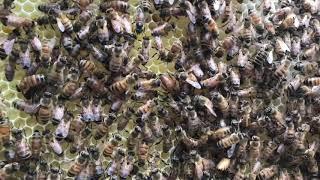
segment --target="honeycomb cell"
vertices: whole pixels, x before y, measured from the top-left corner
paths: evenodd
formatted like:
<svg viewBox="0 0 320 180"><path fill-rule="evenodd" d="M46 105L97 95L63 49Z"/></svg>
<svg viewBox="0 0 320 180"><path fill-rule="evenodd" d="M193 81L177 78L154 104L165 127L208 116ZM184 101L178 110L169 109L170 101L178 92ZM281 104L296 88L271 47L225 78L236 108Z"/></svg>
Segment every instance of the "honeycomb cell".
<svg viewBox="0 0 320 180"><path fill-rule="evenodd" d="M19 117L18 113L15 109L14 112L10 111L9 110L8 116L10 120L13 120L13 123L15 128L19 128L20 129L25 127L25 120Z"/></svg>
<svg viewBox="0 0 320 180"><path fill-rule="evenodd" d="M29 116L26 120L26 124L31 127L32 127L38 124L35 117L34 116L32 117Z"/></svg>
<svg viewBox="0 0 320 180"><path fill-rule="evenodd" d="M29 17L29 13L24 11L20 11L22 12L17 13L18 16L23 17Z"/></svg>
<svg viewBox="0 0 320 180"><path fill-rule="evenodd" d="M28 13L30 13L34 11L35 9L34 4L30 3L31 2L27 2L23 4L23 10Z"/></svg>
<svg viewBox="0 0 320 180"><path fill-rule="evenodd" d="M9 88L9 87L8 83L2 80L0 82L0 87L1 93L2 93L8 90Z"/></svg>
<svg viewBox="0 0 320 180"><path fill-rule="evenodd" d="M16 97L16 92L11 90L8 90L4 92L3 95L6 99L10 101L16 98L17 96Z"/></svg>
<svg viewBox="0 0 320 180"><path fill-rule="evenodd" d="M14 5L14 9L13 7L12 12L16 13L21 11L21 7L20 3L15 2Z"/></svg>
<svg viewBox="0 0 320 180"><path fill-rule="evenodd" d="M32 136L33 132L32 127L28 126L26 126L23 128L27 137L28 137Z"/></svg>

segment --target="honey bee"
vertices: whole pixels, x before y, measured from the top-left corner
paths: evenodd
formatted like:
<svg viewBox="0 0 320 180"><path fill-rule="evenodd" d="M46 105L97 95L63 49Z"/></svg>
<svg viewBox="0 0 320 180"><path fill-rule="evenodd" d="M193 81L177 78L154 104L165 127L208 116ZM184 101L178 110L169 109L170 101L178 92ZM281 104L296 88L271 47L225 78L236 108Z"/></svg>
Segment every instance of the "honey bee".
<svg viewBox="0 0 320 180"><path fill-rule="evenodd" d="M314 33L314 39L319 42L320 38L320 21L317 19L312 19L311 22L312 27L313 25Z"/></svg>
<svg viewBox="0 0 320 180"><path fill-rule="evenodd" d="M116 118L115 114L111 113L108 114L108 115L101 124L99 124L96 131L94 135L94 138L97 140L102 138L103 136L108 135L109 127L113 122Z"/></svg>
<svg viewBox="0 0 320 180"><path fill-rule="evenodd" d="M12 129L12 135L15 139L16 155L17 153L18 158L22 159L20 160L25 160L30 158L32 156L32 152L28 143L27 142L26 137L24 137L23 132L21 129Z"/></svg>
<svg viewBox="0 0 320 180"><path fill-rule="evenodd" d="M201 81L200 83L202 87L209 88L214 88L224 83L225 82L226 76L225 75L221 73L218 73L212 77L209 78Z"/></svg>
<svg viewBox="0 0 320 180"><path fill-rule="evenodd" d="M273 23L269 20L266 18L264 22L264 26L266 29L267 34L268 38L270 38L274 37L274 36L276 33L275 27Z"/></svg>
<svg viewBox="0 0 320 180"><path fill-rule="evenodd" d="M79 115L71 121L68 135L66 139L67 141L71 141L72 142L77 135L81 133L80 132L84 129L86 124L82 121L82 117L79 113Z"/></svg>
<svg viewBox="0 0 320 180"><path fill-rule="evenodd" d="M56 85L54 84L62 85L64 82L64 70L66 62L63 58L61 58L53 64L53 66L48 74L47 78L47 82L51 85Z"/></svg>
<svg viewBox="0 0 320 180"><path fill-rule="evenodd" d="M12 81L15 75L16 63L16 61L18 57L16 54L17 53L12 52L10 56L9 57L8 63L5 68L5 76L8 81Z"/></svg>
<svg viewBox="0 0 320 180"><path fill-rule="evenodd" d="M108 41L110 37L110 33L107 26L108 26L107 20L105 19L99 19L96 21L97 29L98 27L97 31L97 35L100 42L104 44Z"/></svg>
<svg viewBox="0 0 320 180"><path fill-rule="evenodd" d="M77 89L78 89L79 71L77 69L71 68L68 75L67 76L66 83L63 85L60 96L61 97L64 99L68 99L73 95L74 95Z"/></svg>
<svg viewBox="0 0 320 180"><path fill-rule="evenodd" d="M294 13L290 13L292 14L288 14L285 19L284 19L280 25L281 28L284 29L297 29L299 26L299 21L297 17Z"/></svg>
<svg viewBox="0 0 320 180"><path fill-rule="evenodd" d="M250 10L249 11L249 15L252 23L255 29L258 34L262 34L264 31L264 25L262 17L259 16L256 10L252 9Z"/></svg>
<svg viewBox="0 0 320 180"><path fill-rule="evenodd" d="M35 130L31 138L31 148L32 156L34 159L38 159L40 158L40 154L42 150L42 136L40 132L41 131Z"/></svg>
<svg viewBox="0 0 320 180"><path fill-rule="evenodd" d="M244 25L243 29L239 32L240 34L240 38L243 42L244 41L246 47L248 47L253 39L254 38L253 33L253 32L250 20L249 18L245 18L244 21Z"/></svg>
<svg viewBox="0 0 320 180"><path fill-rule="evenodd" d="M89 158L89 153L85 151L81 151L79 155L78 155L74 164L72 164L67 173L68 176L70 177L74 177L80 174L80 173L86 166L88 162Z"/></svg>
<svg viewBox="0 0 320 180"><path fill-rule="evenodd" d="M288 94L291 95L295 94L300 87L302 83L302 77L298 75L295 78L290 81L287 87L287 89L286 89Z"/></svg>
<svg viewBox="0 0 320 180"><path fill-rule="evenodd" d="M58 180L63 179L63 177L62 173L63 173L61 169L59 168L61 167L50 166L50 168L48 172L47 170L48 174L47 179Z"/></svg>
<svg viewBox="0 0 320 180"><path fill-rule="evenodd" d="M260 171L257 177L258 180L266 179L270 179L276 175L278 174L279 169L277 168L280 168L276 165L272 165L270 166L265 168Z"/></svg>
<svg viewBox="0 0 320 180"><path fill-rule="evenodd" d="M43 135L45 139L45 143L48 149L49 147L56 155L61 157L62 156L64 155L64 152L60 143L54 138L52 134L49 133L51 133L50 130L46 129L43 133Z"/></svg>
<svg viewBox="0 0 320 180"><path fill-rule="evenodd" d="M1 178L6 179L14 178L11 176L20 170L20 164L17 162L13 162L15 163L4 164L6 165L1 166L0 173Z"/></svg>
<svg viewBox="0 0 320 180"><path fill-rule="evenodd" d="M36 179L41 180L46 180L48 176L49 168L48 164L45 160L41 159L39 161L38 167L37 171L38 170L36 177Z"/></svg>
<svg viewBox="0 0 320 180"><path fill-rule="evenodd" d="M288 46L281 38L277 38L275 46L275 51L279 57L283 57L287 52L290 52L290 48ZM291 43L290 44L291 46Z"/></svg>
<svg viewBox="0 0 320 180"><path fill-rule="evenodd" d="M119 174L120 172L120 177L123 178L128 178L133 170L134 170L134 161L133 156L129 155L130 156L127 156L124 160L121 165L121 168Z"/></svg>
<svg viewBox="0 0 320 180"><path fill-rule="evenodd" d="M168 8L163 8L159 10L160 12L160 17L164 19L164 18L173 16L176 17L182 16L186 16L186 13L183 8L179 7L172 7Z"/></svg>
<svg viewBox="0 0 320 180"><path fill-rule="evenodd" d="M0 139L1 145L3 145L4 146L8 144L10 139L11 127L12 127L9 120L7 118L1 117L0 120Z"/></svg>
<svg viewBox="0 0 320 180"><path fill-rule="evenodd" d="M86 78L86 83L85 83L86 85L89 89L90 90L96 93L101 96L106 94L108 91L107 87L105 87L104 81L103 77L102 79L99 79L95 77L88 77L90 78Z"/></svg>
<svg viewBox="0 0 320 180"><path fill-rule="evenodd" d="M13 104L13 107L19 110L29 114L32 115L36 114L38 111L40 106L38 105L40 104L31 104L25 101L17 100L18 101L13 101L12 106Z"/></svg>
<svg viewBox="0 0 320 180"><path fill-rule="evenodd" d="M149 58L150 60L149 54L151 47L151 39L150 41L149 37L145 37L147 36L143 37L142 46L140 51L140 55L141 54L143 58L141 58L143 66L144 65L149 61Z"/></svg>
<svg viewBox="0 0 320 180"><path fill-rule="evenodd" d="M301 40L298 36L294 36L291 41L291 55L294 57L298 57L299 54L301 50Z"/></svg>
<svg viewBox="0 0 320 180"><path fill-rule="evenodd" d="M291 63L289 60L285 60L281 62L281 63L276 70L275 69L274 75L277 80L281 80L286 79L289 72L289 68Z"/></svg>
<svg viewBox="0 0 320 180"><path fill-rule="evenodd" d="M310 14L314 14L318 12L319 10L319 2L317 5L317 1L309 0L304 0L302 4L303 9L306 11L312 13Z"/></svg>
<svg viewBox="0 0 320 180"><path fill-rule="evenodd" d="M269 53L267 53L271 51L271 48L270 47L266 47L258 50L257 51L253 58L252 63L253 63L255 67L262 67L267 64L269 63L268 60Z"/></svg>
<svg viewBox="0 0 320 180"><path fill-rule="evenodd" d="M161 80L159 79L150 79L148 80L138 81L136 85L134 87L135 90L150 91L160 86L161 84Z"/></svg>
<svg viewBox="0 0 320 180"><path fill-rule="evenodd" d="M53 109L52 104L52 94L47 92L46 92L42 98L41 98L40 102L40 106L38 111L36 115L37 119L38 122L42 124L47 124L52 118L53 114L52 109Z"/></svg>
<svg viewBox="0 0 320 180"><path fill-rule="evenodd" d="M138 163L143 166L147 160L149 155L149 150L150 148L147 142L143 141L140 141L138 144L137 149Z"/></svg>
<svg viewBox="0 0 320 180"><path fill-rule="evenodd" d="M136 126L130 133L127 139L126 144L127 147L129 152L132 152L136 146L136 145L138 142L138 137L142 130L141 129L139 126Z"/></svg>
<svg viewBox="0 0 320 180"><path fill-rule="evenodd" d="M181 126L179 126L175 129L175 133L176 132L178 137L181 141L187 148L192 149L200 146L206 143L208 139L208 137L207 135L201 136L199 140L192 138L191 139L188 135L187 137L186 131L181 128Z"/></svg>
<svg viewBox="0 0 320 180"><path fill-rule="evenodd" d="M4 40L4 42L1 42L0 55L0 59L4 59L9 55L12 53L14 44L16 41L16 37L14 36L9 38Z"/></svg>
<svg viewBox="0 0 320 180"><path fill-rule="evenodd" d="M126 56L124 50L123 52L123 48L121 44L116 44L115 46L112 54L113 54L109 63L109 69L110 71L115 73L119 72L123 64L125 56Z"/></svg>
<svg viewBox="0 0 320 180"><path fill-rule="evenodd" d="M117 130L120 131L126 128L126 127L130 120L130 117L134 114L134 110L131 108L130 107L126 108L124 111L123 109L122 117L119 121L118 119L117 126Z"/></svg>
<svg viewBox="0 0 320 180"><path fill-rule="evenodd" d="M242 133L232 133L232 134L222 139L217 142L217 146L221 148L227 148L233 145L234 144L236 144L240 142L240 140L246 137L246 134Z"/></svg>
<svg viewBox="0 0 320 180"><path fill-rule="evenodd" d="M60 11L61 12L57 11L59 12L56 12L57 16L56 18L57 24L58 27L61 32L65 32L71 34L69 33L73 32L73 26L72 21L68 18L66 14Z"/></svg>
<svg viewBox="0 0 320 180"><path fill-rule="evenodd" d="M46 78L45 76L41 74L36 74L38 75L33 75L24 77L16 87L18 92L22 92L23 96L24 95L29 97L26 97L26 98L30 97L28 95L33 88L39 87L45 83L46 82Z"/></svg>
<svg viewBox="0 0 320 180"><path fill-rule="evenodd" d="M152 36L165 36L171 31L175 29L175 25L173 24L167 23L167 22L163 24L154 28L151 33Z"/></svg>
<svg viewBox="0 0 320 180"><path fill-rule="evenodd" d="M194 98L195 104L195 106L200 107L202 107L208 110L208 112L210 112L213 116L217 116L214 110L213 109L213 105L212 101L208 98L204 96L198 95L197 94Z"/></svg>
<svg viewBox="0 0 320 180"><path fill-rule="evenodd" d="M161 85L162 89L163 89L168 92L171 93L176 92L180 89L179 85L179 81L173 76L175 75L167 74L162 74L161 76L160 74Z"/></svg>
<svg viewBox="0 0 320 180"><path fill-rule="evenodd" d="M114 32L119 33L123 32L122 22L122 18L120 16L117 11L116 11L112 8L110 8L106 10L106 14L107 12L109 19L110 17L111 24L114 31Z"/></svg>
<svg viewBox="0 0 320 180"><path fill-rule="evenodd" d="M117 146L118 148L120 142L122 141L122 137L120 135L116 134L115 134L110 140L105 146L103 151L103 155L106 157L112 157L112 155L115 149L117 149Z"/></svg>
<svg viewBox="0 0 320 180"><path fill-rule="evenodd" d="M207 31L212 32L216 37L219 33L219 31L218 26L214 19L212 18L210 10L208 5L206 1L201 1L198 6L201 10L202 18L203 16L204 27L205 27Z"/></svg>
<svg viewBox="0 0 320 180"><path fill-rule="evenodd" d="M90 33L92 30L91 26L91 22L87 23L84 27L83 25L76 34L76 37L78 41L83 41L87 39L90 34Z"/></svg>
<svg viewBox="0 0 320 180"><path fill-rule="evenodd" d="M55 133L55 137L57 140L61 140L66 138L68 135L69 130L71 122L71 121L73 118L73 114L69 112L65 112L67 113L65 114L63 119L61 120L56 129Z"/></svg>
<svg viewBox="0 0 320 180"><path fill-rule="evenodd" d="M143 10L139 7L138 7L136 11L136 16L135 20L136 24L136 32L139 34L143 32L144 28L144 23L145 19Z"/></svg>
<svg viewBox="0 0 320 180"><path fill-rule="evenodd" d="M143 105L139 107L137 111L137 115L145 115L151 113L151 112L156 106L158 104L157 99L154 98L154 99L149 100Z"/></svg>
<svg viewBox="0 0 320 180"><path fill-rule="evenodd" d="M229 109L229 105L227 99L220 94L221 93L213 92L211 98L212 96L212 100L215 105L213 106L217 107L225 116L228 113Z"/></svg>
<svg viewBox="0 0 320 180"><path fill-rule="evenodd" d="M120 148L117 148L114 154L112 162L110 164L109 168L107 169L107 173L109 176L113 176L117 174L117 172L118 174L121 167L121 162L123 162L125 156L125 152L124 149Z"/></svg>
<svg viewBox="0 0 320 180"><path fill-rule="evenodd" d="M231 134L231 127L227 126L228 127L222 127L218 129L213 131L209 131L207 132L208 138L214 140L218 140L219 138L219 140Z"/></svg>
<svg viewBox="0 0 320 180"><path fill-rule="evenodd" d="M260 137L256 136L252 136L252 139L249 144L249 154L250 162L253 163L257 161L259 159L260 155L261 144Z"/></svg>
<svg viewBox="0 0 320 180"><path fill-rule="evenodd" d="M132 84L135 83L137 79L138 79L137 74L133 73L128 75L124 78L114 83L110 86L109 87L110 92L112 92L112 93L120 95L126 93L129 89Z"/></svg>
<svg viewBox="0 0 320 180"><path fill-rule="evenodd" d="M105 11L110 8L112 8L117 11L124 13L128 13L129 7L130 7L128 3L129 2L121 1L110 1L106 2L100 4L100 9L101 11Z"/></svg>
<svg viewBox="0 0 320 180"><path fill-rule="evenodd" d="M167 62L172 62L172 61L180 56L183 50L181 41L179 40L175 41L174 41L172 45L170 50L166 56L166 58L164 60Z"/></svg>
<svg viewBox="0 0 320 180"><path fill-rule="evenodd" d="M302 60L314 60L316 58L317 54L317 51L318 53L320 49L319 45L315 44L311 44L309 48L305 48L307 49L303 52L301 59L302 57Z"/></svg>
<svg viewBox="0 0 320 180"><path fill-rule="evenodd" d="M234 89L239 89L240 87L240 74L236 71L231 68L232 69L229 69L230 74L230 78L231 84Z"/></svg>
<svg viewBox="0 0 320 180"><path fill-rule="evenodd" d="M42 62L44 62L47 66L51 61L52 57L51 57L54 46L55 46L56 41L54 38L50 40L46 40L43 44L41 51L41 58Z"/></svg>
<svg viewBox="0 0 320 180"><path fill-rule="evenodd" d="M0 15L0 21L6 26L10 26L16 28L32 28L34 26L34 22L30 19L26 17L22 17L18 16L13 13L12 13L8 10L3 10Z"/></svg>

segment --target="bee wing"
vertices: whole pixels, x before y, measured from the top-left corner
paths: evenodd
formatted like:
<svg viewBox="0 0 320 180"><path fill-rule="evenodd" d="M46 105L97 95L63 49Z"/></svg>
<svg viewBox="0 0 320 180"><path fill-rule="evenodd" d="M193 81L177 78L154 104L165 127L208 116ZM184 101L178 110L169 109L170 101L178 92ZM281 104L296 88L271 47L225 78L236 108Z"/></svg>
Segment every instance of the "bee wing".
<svg viewBox="0 0 320 180"><path fill-rule="evenodd" d="M217 117L217 116L214 110L213 109L213 104L211 100L207 99L207 101L206 99L204 105L207 109L213 116Z"/></svg>
<svg viewBox="0 0 320 180"><path fill-rule="evenodd" d="M186 12L190 21L194 24L196 23L196 14L194 13L191 12L193 11L187 10Z"/></svg>
<svg viewBox="0 0 320 180"><path fill-rule="evenodd" d="M193 73L189 73L188 78L187 76L186 82L193 86L193 87L197 89L201 89L201 86L197 79Z"/></svg>
<svg viewBox="0 0 320 180"><path fill-rule="evenodd" d="M274 63L273 62L273 51L271 51L268 53L267 62L270 64Z"/></svg>
<svg viewBox="0 0 320 180"><path fill-rule="evenodd" d="M294 20L294 27L297 28L298 28L300 24L299 20L295 15Z"/></svg>
<svg viewBox="0 0 320 180"><path fill-rule="evenodd" d="M173 5L175 1L176 0L168 0L168 3L171 5Z"/></svg>
<svg viewBox="0 0 320 180"><path fill-rule="evenodd" d="M215 11L218 11L220 8L221 4L220 0L215 0L213 3L213 7Z"/></svg>
<svg viewBox="0 0 320 180"><path fill-rule="evenodd" d="M27 114L36 114L38 111L40 107L40 104L33 104L35 105L31 105L30 108L26 108L25 111Z"/></svg>
<svg viewBox="0 0 320 180"><path fill-rule="evenodd" d="M116 33L121 33L122 28L122 24L121 21L117 20L118 19L114 19L110 21L112 22L111 23L113 28Z"/></svg>
<svg viewBox="0 0 320 180"><path fill-rule="evenodd" d="M226 1L223 1L221 4L221 1L217 1L220 3L218 11L220 15L224 13L226 6Z"/></svg>
<svg viewBox="0 0 320 180"><path fill-rule="evenodd" d="M65 31L65 28L60 18L57 17L56 19L57 23L57 25L60 31L63 32Z"/></svg>
<svg viewBox="0 0 320 180"><path fill-rule="evenodd" d="M12 51L15 40L16 39L11 39L13 40L8 40L3 43L3 47L5 51L5 52L8 56L11 52Z"/></svg>
<svg viewBox="0 0 320 180"><path fill-rule="evenodd" d="M277 39L277 43L279 44L280 48L284 50L285 51L291 52L290 51L290 50L288 46L280 39Z"/></svg>
<svg viewBox="0 0 320 180"><path fill-rule="evenodd" d="M38 51L40 51L42 47L41 41L40 41L38 37L35 36L32 40L32 43L31 44L34 49Z"/></svg>
<svg viewBox="0 0 320 180"><path fill-rule="evenodd" d="M49 43L49 47L52 49L53 49L56 43L56 39L55 38L51 38L53 39L50 39Z"/></svg>
<svg viewBox="0 0 320 180"><path fill-rule="evenodd" d="M132 28L130 20L129 22L129 17L128 17L124 15L122 18L122 22L123 28L124 28L126 32L131 34L132 32Z"/></svg>
<svg viewBox="0 0 320 180"><path fill-rule="evenodd" d="M156 5L161 3L159 2L162 0L154 0L154 2Z"/></svg>

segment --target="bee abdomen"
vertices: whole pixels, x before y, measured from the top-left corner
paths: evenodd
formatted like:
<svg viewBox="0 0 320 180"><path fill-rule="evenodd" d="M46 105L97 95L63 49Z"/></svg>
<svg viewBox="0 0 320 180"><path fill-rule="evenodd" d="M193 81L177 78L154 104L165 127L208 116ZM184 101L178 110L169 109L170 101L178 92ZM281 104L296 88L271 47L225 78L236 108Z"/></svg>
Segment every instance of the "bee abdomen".
<svg viewBox="0 0 320 180"><path fill-rule="evenodd" d="M313 78L309 78L304 81L304 84L308 86L319 86L320 84L320 77L311 77Z"/></svg>

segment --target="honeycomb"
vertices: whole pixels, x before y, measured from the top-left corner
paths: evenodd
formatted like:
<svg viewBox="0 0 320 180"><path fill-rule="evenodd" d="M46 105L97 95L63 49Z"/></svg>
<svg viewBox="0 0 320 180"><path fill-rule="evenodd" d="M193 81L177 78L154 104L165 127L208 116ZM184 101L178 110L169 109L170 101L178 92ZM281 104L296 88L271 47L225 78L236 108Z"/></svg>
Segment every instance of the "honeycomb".
<svg viewBox="0 0 320 180"><path fill-rule="evenodd" d="M23 99L22 95L16 91L16 86L25 73L20 66L17 66L15 77L11 83L7 81L3 73L5 68L6 62L4 61L0 61L0 68L2 73L0 75L0 88L1 92L0 96L2 103L0 108L3 109L14 127L19 128L24 128L27 138L30 138L34 130L38 130L42 131L45 129L55 129L51 123L43 127L36 122L35 118L23 112L17 110L11 107L12 102L19 99ZM14 8L12 12L20 16L33 18L33 19L42 14L37 8L38 5L46 2L42 0L14 0ZM75 158L77 154L73 154L69 153L69 145L64 141L62 145L65 151L64 155L60 157L55 155L52 153L46 153L44 158L55 166L60 166L63 171L66 172ZM187 19L183 17L178 18L172 17L171 21L176 22L176 27L174 31L170 32L168 36L162 38L165 48L169 49L171 44L177 39L187 35L185 31ZM173 63L167 63L160 60L157 55L153 56L156 52L156 51L153 47L150 52L152 59L144 66L148 69L159 74L167 72L174 72ZM138 51L141 46L141 42L144 36L150 36L151 34L150 29L155 28L159 14L156 13L147 15L147 22L145 32L137 36L138 41L135 42L135 49L131 51L130 56L134 57L138 52ZM49 40L53 38L59 38L60 33L48 26L49 27L39 27L37 30L41 41L45 40ZM278 107L280 111L284 111L284 99L278 98L272 102L274 106ZM0 22L0 37L5 37L13 29L6 28ZM119 132L122 136L126 137L133 126L130 122L125 131ZM134 11L138 4L138 0L129 0L131 7L130 11ZM66 104L71 111L76 112L80 111L78 110L74 102L72 103ZM101 156L105 168L110 163L110 159ZM152 147L150 152L156 153L160 146L159 144ZM116 132L116 124L115 123L111 126L110 134ZM254 101L254 104L258 107L263 105L263 101ZM97 144L97 142L92 138L88 138L89 144ZM244 87L249 87L251 82L248 82L241 85ZM163 159L167 159L168 154L161 154ZM221 40L225 37L223 33L219 37ZM0 160L4 159L3 154L0 154ZM103 147L99 147L101 151ZM96 125L93 125L93 130L94 128ZM0 4L3 2L0 0Z"/></svg>

